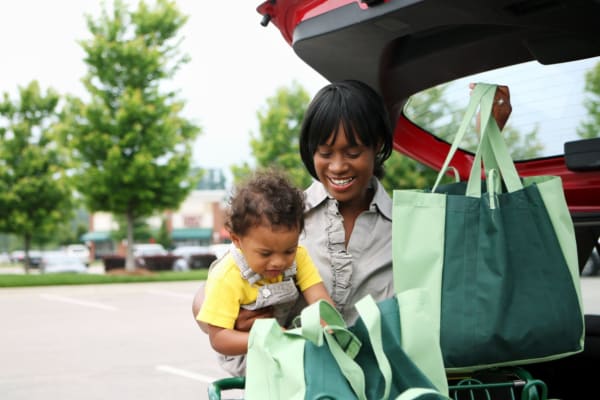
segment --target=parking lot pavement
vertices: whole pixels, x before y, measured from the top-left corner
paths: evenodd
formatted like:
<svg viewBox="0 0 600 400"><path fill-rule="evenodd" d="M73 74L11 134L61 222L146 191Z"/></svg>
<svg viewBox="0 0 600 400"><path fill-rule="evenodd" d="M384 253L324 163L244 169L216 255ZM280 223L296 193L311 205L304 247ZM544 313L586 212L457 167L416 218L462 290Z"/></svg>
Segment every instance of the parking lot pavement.
<svg viewBox="0 0 600 400"><path fill-rule="evenodd" d="M180 400L207 399L207 383L226 376L220 369L206 335L200 332L192 316L190 303L201 282L171 282L167 283L145 283L0 289L0 313L3 319L0 335L0 391L2 400L138 399L149 400L171 398ZM600 277L582 278L582 292L586 312L600 314ZM237 391L227 393L227 398L240 398Z"/></svg>
<svg viewBox="0 0 600 400"><path fill-rule="evenodd" d="M3 318L3 328L0 332L0 391L2 400L99 399L205 399L209 382L226 376L220 369L206 335L200 332L191 314L191 302L200 282L174 282L170 283L147 283L0 289L0 314Z"/></svg>

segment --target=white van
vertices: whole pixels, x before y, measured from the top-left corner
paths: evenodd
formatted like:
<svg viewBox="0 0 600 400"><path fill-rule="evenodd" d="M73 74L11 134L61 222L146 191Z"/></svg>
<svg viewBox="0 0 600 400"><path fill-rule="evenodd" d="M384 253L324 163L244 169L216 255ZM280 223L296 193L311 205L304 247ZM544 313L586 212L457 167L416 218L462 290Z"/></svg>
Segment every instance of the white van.
<svg viewBox="0 0 600 400"><path fill-rule="evenodd" d="M71 244L66 247L65 251L68 255L73 256L78 258L88 267L90 263L90 252L86 245L80 244Z"/></svg>

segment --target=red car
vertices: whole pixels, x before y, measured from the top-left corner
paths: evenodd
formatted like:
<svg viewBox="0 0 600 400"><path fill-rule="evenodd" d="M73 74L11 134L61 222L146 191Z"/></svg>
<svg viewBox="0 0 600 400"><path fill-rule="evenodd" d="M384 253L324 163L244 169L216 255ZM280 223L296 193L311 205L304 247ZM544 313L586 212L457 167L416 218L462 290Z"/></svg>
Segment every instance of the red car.
<svg viewBox="0 0 600 400"><path fill-rule="evenodd" d="M512 141L513 156L520 176L557 175L562 178L567 201L575 227L581 272L600 236L600 2L593 0L463 0L457 1L413 0L268 0L257 7L261 23L271 29L277 29L299 57L328 80L352 78L364 81L380 92L386 103L395 127L395 149L435 169L440 169L449 148L448 135L443 128L459 118L468 100L469 83L479 81L509 85L513 112L504 131ZM548 385L550 397L577 398L577 393L595 393L596 363L600 362L600 316L586 316L586 345L583 353L554 362L530 366L530 370ZM473 148L466 146L453 158L463 180L468 177L473 158ZM420 107L423 103L438 106L438 117Z"/></svg>

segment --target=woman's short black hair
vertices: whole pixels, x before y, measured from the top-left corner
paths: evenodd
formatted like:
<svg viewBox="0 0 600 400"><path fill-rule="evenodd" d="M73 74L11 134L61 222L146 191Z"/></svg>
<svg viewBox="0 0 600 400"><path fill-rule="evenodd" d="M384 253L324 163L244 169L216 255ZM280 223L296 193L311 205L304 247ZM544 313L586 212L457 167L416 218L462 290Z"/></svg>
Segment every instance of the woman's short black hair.
<svg viewBox="0 0 600 400"><path fill-rule="evenodd" d="M332 134L337 134L340 124L345 130L348 142L352 145L357 145L357 138L364 145L371 148L381 147L377 153L373 174L379 178L383 177L383 163L391 156L392 148L393 134L389 117L381 96L365 83L354 80L343 80L328 84L317 93L307 108L301 128L300 137L300 152L302 160L309 173L318 180L313 158L318 146L325 144Z"/></svg>

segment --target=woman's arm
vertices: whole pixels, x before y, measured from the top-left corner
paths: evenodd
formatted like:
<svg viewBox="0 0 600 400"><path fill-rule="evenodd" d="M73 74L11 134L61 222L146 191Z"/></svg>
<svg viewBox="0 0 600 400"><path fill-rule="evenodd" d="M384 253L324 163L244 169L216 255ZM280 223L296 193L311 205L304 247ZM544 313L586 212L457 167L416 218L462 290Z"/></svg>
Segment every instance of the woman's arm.
<svg viewBox="0 0 600 400"><path fill-rule="evenodd" d="M192 305L192 311L194 319L203 332L209 333L208 324L207 324L196 319L196 315L197 316L202 306L204 299L204 284L199 289L194 297Z"/></svg>
<svg viewBox="0 0 600 400"><path fill-rule="evenodd" d="M231 329L227 329L208 324L206 324L207 327L211 345L214 350L224 355L233 356L246 354L248 349L248 343L249 333L238 331Z"/></svg>

